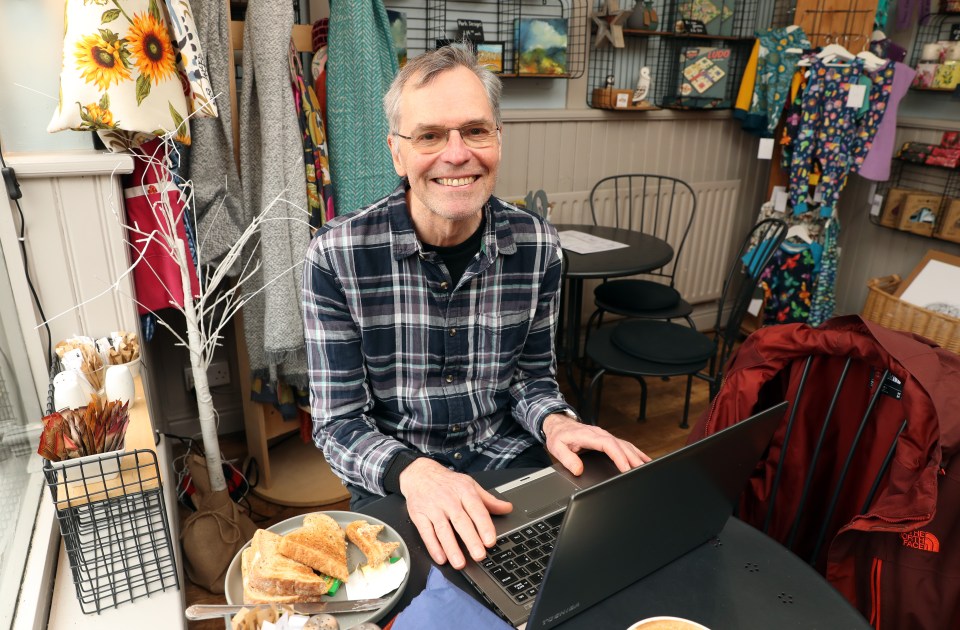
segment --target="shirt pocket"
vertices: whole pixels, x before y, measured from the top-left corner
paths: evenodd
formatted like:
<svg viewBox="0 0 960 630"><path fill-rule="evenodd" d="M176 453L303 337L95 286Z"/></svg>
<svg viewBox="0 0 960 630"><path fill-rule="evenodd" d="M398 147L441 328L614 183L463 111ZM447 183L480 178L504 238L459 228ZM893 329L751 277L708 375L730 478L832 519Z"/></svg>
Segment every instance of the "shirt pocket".
<svg viewBox="0 0 960 630"><path fill-rule="evenodd" d="M480 313L477 317L476 356L474 364L481 378L494 378L504 387L508 386L514 374L518 360L525 344L530 324L530 314L529 310L495 313Z"/></svg>

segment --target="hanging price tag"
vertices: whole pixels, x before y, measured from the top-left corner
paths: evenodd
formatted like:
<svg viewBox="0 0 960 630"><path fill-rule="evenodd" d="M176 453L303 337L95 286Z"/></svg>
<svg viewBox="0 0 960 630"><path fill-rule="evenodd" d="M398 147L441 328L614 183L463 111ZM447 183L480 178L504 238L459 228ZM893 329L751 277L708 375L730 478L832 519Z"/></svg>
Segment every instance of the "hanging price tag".
<svg viewBox="0 0 960 630"><path fill-rule="evenodd" d="M779 186L774 187L773 195L774 211L782 213L786 211L788 196L785 187Z"/></svg>
<svg viewBox="0 0 960 630"><path fill-rule="evenodd" d="M758 155L758 159L765 160L771 160L774 146L774 142L773 138L761 138L759 145Z"/></svg>
<svg viewBox="0 0 960 630"><path fill-rule="evenodd" d="M850 108L858 109L863 105L866 94L866 85L858 83L850 86L846 106Z"/></svg>

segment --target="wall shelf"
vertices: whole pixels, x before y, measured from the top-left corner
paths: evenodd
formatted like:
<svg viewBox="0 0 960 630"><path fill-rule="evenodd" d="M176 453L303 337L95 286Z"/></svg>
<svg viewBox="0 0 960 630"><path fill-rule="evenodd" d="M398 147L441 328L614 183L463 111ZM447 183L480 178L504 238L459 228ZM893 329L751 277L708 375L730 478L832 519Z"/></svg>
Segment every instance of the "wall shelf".
<svg viewBox="0 0 960 630"><path fill-rule="evenodd" d="M878 183L877 192L884 198L881 216L870 215L869 220L876 225L909 233L922 237L955 242L960 238L955 226L948 230L944 222L960 223L960 216L956 216L956 207L960 207L960 169L910 162L895 158L892 163L891 176L887 181ZM908 228L899 216L889 217L891 192L904 189L928 193L940 199L936 213L936 221L931 234L924 234ZM897 204L903 210L903 202ZM944 235L945 232L954 236Z"/></svg>
<svg viewBox="0 0 960 630"><path fill-rule="evenodd" d="M763 29L772 22L775 2L764 0L712 0L708 5L682 0L655 0L653 6L658 18L654 29L635 28L637 15L632 15L623 31L625 44L622 49L604 45L591 49L588 73L587 105L594 108L612 109L594 101L593 94L596 89L611 87L616 90L634 90L643 67L650 68L651 86L647 99L652 106L640 108L611 108L620 111L646 111L663 108L685 110L728 109L732 107L754 40L755 30L762 24ZM691 33L689 27L691 18L700 18L707 33ZM689 81L698 74L689 67L696 62L708 70L697 81ZM593 0L592 12L604 5L603 0ZM785 16L788 11L780 9ZM608 77L613 77L611 86Z"/></svg>
<svg viewBox="0 0 960 630"><path fill-rule="evenodd" d="M497 74L504 78L538 79L575 78L582 76L586 67L587 18L586 13L587 0L430 0L424 1L404 0L384 0L388 12L402 12L406 25L407 58L412 58L437 47L438 43L457 40L459 20L471 20L480 22L483 30L483 42L503 43L503 71ZM554 74L519 72L517 36L519 21L532 20L560 20L566 22L566 38L565 71Z"/></svg>

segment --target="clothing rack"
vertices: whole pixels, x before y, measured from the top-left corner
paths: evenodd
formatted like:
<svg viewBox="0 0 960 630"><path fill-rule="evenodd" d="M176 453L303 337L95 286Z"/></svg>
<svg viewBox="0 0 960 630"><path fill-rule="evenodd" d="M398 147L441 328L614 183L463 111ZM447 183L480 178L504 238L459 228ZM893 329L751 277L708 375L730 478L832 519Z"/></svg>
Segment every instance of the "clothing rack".
<svg viewBox="0 0 960 630"><path fill-rule="evenodd" d="M306 444L298 438L299 421L286 421L272 405L251 400L252 382L241 311L234 318L236 349L248 455L258 462L259 482L251 488L255 494L277 504L293 506L311 506L327 504L347 498L348 494L340 481L332 472L318 449L311 444ZM236 53L231 56L230 86L234 156L238 171L240 167L240 121L236 80ZM295 24L290 35L298 52L312 53L312 25ZM231 21L229 32L230 47L235 53L242 50L244 25L243 21ZM275 445L273 454L278 456L271 461L270 440L288 436L282 443Z"/></svg>
<svg viewBox="0 0 960 630"><path fill-rule="evenodd" d="M814 47L821 47L833 43L842 45L853 52L859 42L859 50L866 50L869 46L878 0L797 0L792 23L800 26ZM775 186L788 186L787 172L773 166L769 171L767 193L768 199L772 194ZM776 143L770 165L780 163L780 146Z"/></svg>

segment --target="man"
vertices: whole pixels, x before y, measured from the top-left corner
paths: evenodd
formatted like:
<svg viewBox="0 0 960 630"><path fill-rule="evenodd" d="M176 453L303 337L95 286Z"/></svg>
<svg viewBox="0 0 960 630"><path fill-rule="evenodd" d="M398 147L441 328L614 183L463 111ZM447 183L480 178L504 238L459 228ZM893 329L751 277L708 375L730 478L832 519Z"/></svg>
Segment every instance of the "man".
<svg viewBox="0 0 960 630"><path fill-rule="evenodd" d="M550 465L545 448L575 475L584 467L576 453L584 448L605 451L622 472L650 460L641 450L597 427L580 424L557 388L554 343L561 275L560 247L556 231L541 219L492 197L501 155L500 81L478 65L473 54L462 46L448 46L411 60L399 74L383 100L391 132L386 140L402 183L394 193L363 210L329 221L313 239L306 258L303 293L315 442L350 491L352 509L388 492L402 492L410 516L434 562L461 568L466 564L457 536L475 560L481 560L496 538L490 514L507 514L513 506L483 490L466 472L495 468Z"/></svg>

